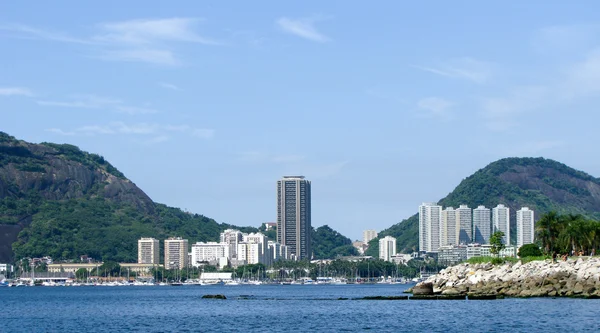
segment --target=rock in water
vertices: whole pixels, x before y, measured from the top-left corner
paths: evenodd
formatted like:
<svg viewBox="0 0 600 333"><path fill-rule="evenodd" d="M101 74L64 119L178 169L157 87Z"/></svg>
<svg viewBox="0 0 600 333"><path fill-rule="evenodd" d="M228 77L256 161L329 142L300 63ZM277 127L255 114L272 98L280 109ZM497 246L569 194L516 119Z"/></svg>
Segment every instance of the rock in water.
<svg viewBox="0 0 600 333"><path fill-rule="evenodd" d="M433 284L430 282L421 282L413 287L412 291L414 296L415 295L433 295Z"/></svg>
<svg viewBox="0 0 600 333"><path fill-rule="evenodd" d="M226 299L226 296L221 294L216 294L214 295L204 295L202 296L203 300L204 298L209 299Z"/></svg>

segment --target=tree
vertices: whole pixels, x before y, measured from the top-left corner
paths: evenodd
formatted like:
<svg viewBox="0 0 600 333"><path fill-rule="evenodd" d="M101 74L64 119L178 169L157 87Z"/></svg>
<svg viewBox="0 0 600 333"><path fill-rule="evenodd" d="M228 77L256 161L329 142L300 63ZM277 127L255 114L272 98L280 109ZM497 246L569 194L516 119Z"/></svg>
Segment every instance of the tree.
<svg viewBox="0 0 600 333"><path fill-rule="evenodd" d="M541 250L540 249L537 244L526 244L522 246L521 246L518 251L518 256L522 258L523 257L537 256L541 256L543 255Z"/></svg>
<svg viewBox="0 0 600 333"><path fill-rule="evenodd" d="M76 278L80 280L84 280L88 275L88 273L87 269L83 268L79 268L75 273Z"/></svg>
<svg viewBox="0 0 600 333"><path fill-rule="evenodd" d="M499 252L506 247L504 243L503 245L502 238L505 234L501 231L496 231L498 232L495 232L491 235L490 240L491 247L490 251L494 256L498 256Z"/></svg>

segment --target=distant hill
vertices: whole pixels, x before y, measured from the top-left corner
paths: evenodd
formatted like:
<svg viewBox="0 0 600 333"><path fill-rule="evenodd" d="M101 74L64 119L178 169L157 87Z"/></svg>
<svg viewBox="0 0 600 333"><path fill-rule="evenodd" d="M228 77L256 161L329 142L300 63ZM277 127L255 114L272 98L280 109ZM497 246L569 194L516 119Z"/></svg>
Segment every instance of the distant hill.
<svg viewBox="0 0 600 333"><path fill-rule="evenodd" d="M186 213L179 209L153 202L145 193L100 155L84 152L74 145L47 143L35 144L16 139L0 131L0 263L11 262L16 258L50 256L56 260L77 258L84 254L96 259L132 262L137 261L137 240L141 237L154 237L161 240L171 236L181 236L193 243L199 241L218 241L220 232L228 228L234 228L246 232L257 232L257 228L235 226L218 222L202 215ZM355 250L348 247L350 240L326 226L313 230L313 251L318 258L339 254L353 254Z"/></svg>
<svg viewBox="0 0 600 333"><path fill-rule="evenodd" d="M526 206L536 211L536 218L550 211L556 211L561 214L581 214L591 218L600 219L600 179L591 176L581 171L576 170L556 161L542 158L505 158L492 163L463 180L452 192L437 202L444 207L452 206L456 208L461 204L466 204L473 209L482 204L489 208L501 203L511 208L511 235L516 238L516 210ZM397 238L397 250L403 252L409 252L418 250L418 213L407 219L380 232L379 237L390 235ZM378 239L374 239L370 244L367 254L377 256L378 252ZM428 201L425 197L422 201Z"/></svg>

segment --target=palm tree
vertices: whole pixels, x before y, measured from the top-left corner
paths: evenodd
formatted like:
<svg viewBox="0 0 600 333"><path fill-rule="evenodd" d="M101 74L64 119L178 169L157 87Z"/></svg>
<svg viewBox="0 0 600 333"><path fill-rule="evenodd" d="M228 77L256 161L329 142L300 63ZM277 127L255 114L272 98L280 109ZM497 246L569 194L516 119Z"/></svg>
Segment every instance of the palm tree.
<svg viewBox="0 0 600 333"><path fill-rule="evenodd" d="M552 253L556 248L556 243L560 233L562 230L564 225L564 221L559 214L555 211L551 211L541 217L537 224L536 228L537 238L541 241L546 253Z"/></svg>

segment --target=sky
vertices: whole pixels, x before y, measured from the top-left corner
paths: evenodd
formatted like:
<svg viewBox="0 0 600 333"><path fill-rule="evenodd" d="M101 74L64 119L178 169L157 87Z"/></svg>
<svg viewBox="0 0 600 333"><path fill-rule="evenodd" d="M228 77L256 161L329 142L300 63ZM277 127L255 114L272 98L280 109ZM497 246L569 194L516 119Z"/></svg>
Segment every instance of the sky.
<svg viewBox="0 0 600 333"><path fill-rule="evenodd" d="M312 226L328 225L353 239L361 239L363 229L384 229L416 213L420 203L440 200L473 172L502 157L549 157L597 177L600 173L600 157L597 153L600 92L600 3L593 1L382 1L375 3L344 1L167 1L95 1L3 1L0 5L0 130L25 141L67 143L104 156L155 201L210 217L220 222L256 226L276 219L276 181L285 175L305 175L312 183Z"/></svg>

